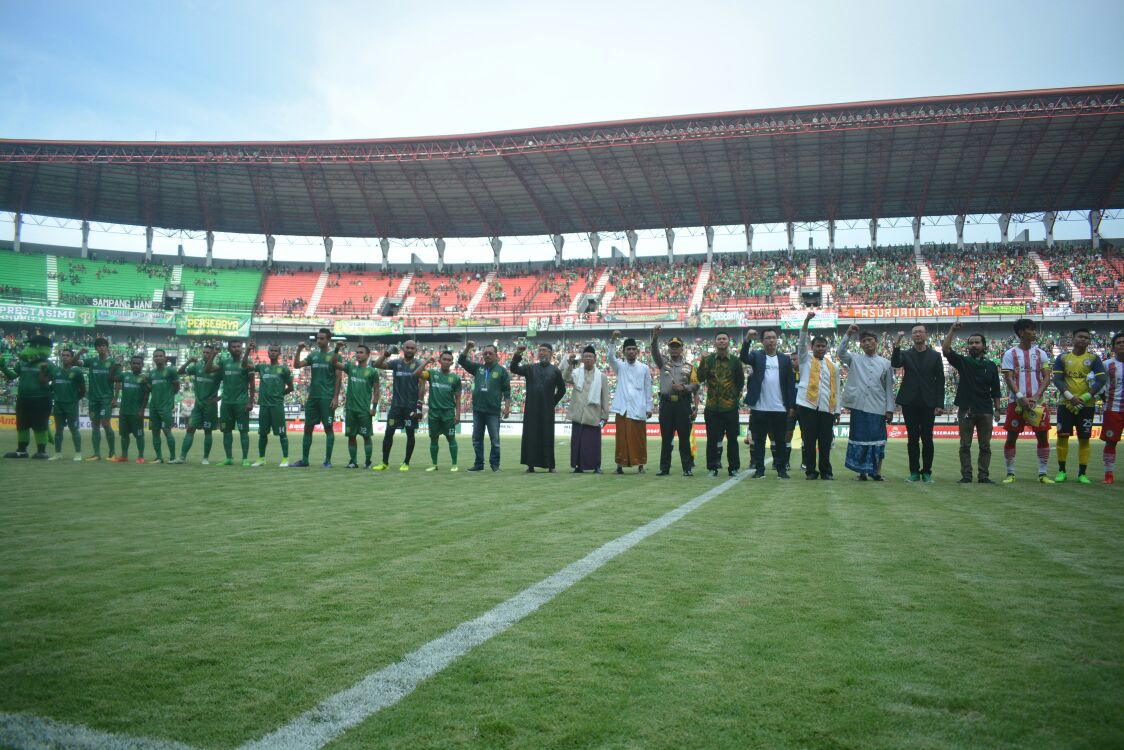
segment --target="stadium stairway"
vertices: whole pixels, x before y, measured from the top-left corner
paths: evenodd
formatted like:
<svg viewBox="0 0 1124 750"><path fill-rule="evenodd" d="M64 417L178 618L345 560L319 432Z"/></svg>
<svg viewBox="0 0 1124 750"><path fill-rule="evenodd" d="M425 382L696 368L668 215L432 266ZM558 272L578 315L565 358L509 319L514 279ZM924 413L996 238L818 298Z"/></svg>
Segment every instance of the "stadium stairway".
<svg viewBox="0 0 1124 750"><path fill-rule="evenodd" d="M1036 302L1042 302L1046 296L1041 280L1037 278L1034 278L1027 281L1032 292L1033 298Z"/></svg>
<svg viewBox="0 0 1124 750"><path fill-rule="evenodd" d="M305 311L305 317L314 317L321 298L329 278L329 271L325 268L320 274L317 282Z"/></svg>
<svg viewBox="0 0 1124 750"><path fill-rule="evenodd" d="M165 292L164 288L159 288L154 290L152 300L154 309L162 309Z"/></svg>
<svg viewBox="0 0 1124 750"><path fill-rule="evenodd" d="M182 285L184 267L182 264L176 264L173 268L171 276L169 281L171 285L178 286Z"/></svg>
<svg viewBox="0 0 1124 750"><path fill-rule="evenodd" d="M818 266L817 259L813 256L809 263L808 273L806 279L806 285L815 286L818 280Z"/></svg>
<svg viewBox="0 0 1124 750"><path fill-rule="evenodd" d="M1081 302L1084 298L1083 294L1080 288L1076 285L1072 279L1067 277L1062 280L1068 289L1070 294L1070 297L1073 302Z"/></svg>
<svg viewBox="0 0 1124 750"><path fill-rule="evenodd" d="M194 290L187 290L184 294L182 307L184 311L191 311L194 309L195 299L195 294Z"/></svg>
<svg viewBox="0 0 1124 750"><path fill-rule="evenodd" d="M696 280L694 289L690 298L687 309L688 313L692 313L700 310L703 302L706 288L711 276L712 267L710 263L703 263Z"/></svg>
<svg viewBox="0 0 1124 750"><path fill-rule="evenodd" d="M411 271L404 276L397 289L395 295L398 298L405 298L408 292L410 285L414 278L414 273Z"/></svg>
<svg viewBox="0 0 1124 750"><path fill-rule="evenodd" d="M934 285L931 272L920 249L915 247L914 253L915 263L923 283L925 300L931 306L938 306L940 301Z"/></svg>
<svg viewBox="0 0 1124 750"><path fill-rule="evenodd" d="M1027 254L1037 269L1039 278L1043 283L1043 287L1052 282L1056 283L1057 279L1051 272L1049 267L1037 252L1033 250L1029 250Z"/></svg>
<svg viewBox="0 0 1124 750"><path fill-rule="evenodd" d="M57 305L59 300L58 265L57 257L53 255L46 255L47 287L47 299L50 304Z"/></svg>
<svg viewBox="0 0 1124 750"><path fill-rule="evenodd" d="M483 299L495 278L496 275L495 271L489 271L473 295L467 306L464 314L466 318L471 318L475 310Z"/></svg>

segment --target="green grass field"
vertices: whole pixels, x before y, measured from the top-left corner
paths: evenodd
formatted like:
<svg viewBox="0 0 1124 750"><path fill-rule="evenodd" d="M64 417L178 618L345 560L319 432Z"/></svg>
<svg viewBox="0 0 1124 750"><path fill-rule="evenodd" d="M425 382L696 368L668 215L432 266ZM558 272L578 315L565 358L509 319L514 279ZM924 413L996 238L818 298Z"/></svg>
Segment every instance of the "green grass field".
<svg viewBox="0 0 1124 750"><path fill-rule="evenodd" d="M626 552L336 740L330 747L695 748L1096 748L1124 746L1124 491L1101 485L1100 443L1094 444L1093 487L1037 485L1032 443L1020 443L1019 480L1014 486L959 485L954 443L938 440L935 486L906 485L904 443L891 445L884 484L852 482L837 444L835 483L775 479L740 483ZM613 540L722 483L708 477L524 475L517 464L518 440L505 440L502 474L426 473L428 439L422 434L411 473L346 471L346 444L338 439L333 471L201 466L201 439L185 467L3 461L0 534L0 714L37 716L104 732L181 742L195 747L231 748L262 737L327 698ZM462 437L462 468L471 464L471 446ZM18 743L0 721L0 745ZM1002 474L1001 448L993 458L993 476Z"/></svg>

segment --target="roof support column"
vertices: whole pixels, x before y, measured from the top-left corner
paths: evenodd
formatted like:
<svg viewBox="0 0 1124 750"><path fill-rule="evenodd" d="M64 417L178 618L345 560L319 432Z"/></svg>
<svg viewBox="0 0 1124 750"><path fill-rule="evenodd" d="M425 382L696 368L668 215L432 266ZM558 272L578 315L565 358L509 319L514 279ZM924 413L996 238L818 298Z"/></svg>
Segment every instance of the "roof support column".
<svg viewBox="0 0 1124 750"><path fill-rule="evenodd" d="M551 237L551 241L555 251L555 255L554 262L556 267L560 267L562 263L562 257L564 242L564 237L560 234L553 234Z"/></svg>
<svg viewBox="0 0 1124 750"><path fill-rule="evenodd" d="M598 232L591 232L588 237L591 246L593 267L598 266L599 256L599 252L600 238Z"/></svg>
<svg viewBox="0 0 1124 750"><path fill-rule="evenodd" d="M873 250L877 248L877 242L878 220L877 218L872 218L869 223L870 241L870 246Z"/></svg>
<svg viewBox="0 0 1124 750"><path fill-rule="evenodd" d="M709 264L713 262L714 240L715 234L713 226L708 226L703 229L705 229L705 233L707 245L706 258L706 262Z"/></svg>
<svg viewBox="0 0 1124 750"><path fill-rule="evenodd" d="M1054 245L1054 237L1053 232L1056 219L1056 213L1052 211L1044 212L1043 221L1046 233L1045 243L1047 248L1052 248Z"/></svg>
<svg viewBox="0 0 1124 750"><path fill-rule="evenodd" d="M835 220L832 219L828 221L827 229L828 235L828 243L827 248L830 254L835 248Z"/></svg>
<svg viewBox="0 0 1124 750"><path fill-rule="evenodd" d="M80 257L84 259L89 258L89 241L90 225L87 220L83 220L81 226L81 234Z"/></svg>
<svg viewBox="0 0 1124 750"><path fill-rule="evenodd" d="M444 255L446 247L446 241L442 238L435 238L435 244L437 251L438 258L437 269L439 273L444 272Z"/></svg>
<svg viewBox="0 0 1124 750"><path fill-rule="evenodd" d="M327 236L322 237L325 254L325 258L324 271L331 271L331 259L333 243L332 237Z"/></svg>
<svg viewBox="0 0 1124 750"><path fill-rule="evenodd" d="M210 269L213 265L213 257L214 235L213 231L207 229L206 236L206 245L205 266Z"/></svg>
<svg viewBox="0 0 1124 750"><path fill-rule="evenodd" d="M1000 242L1001 246L1006 247L1009 243L1009 232L1008 232L1011 215L1008 213L999 214L998 221L1000 232Z"/></svg>
<svg viewBox="0 0 1124 750"><path fill-rule="evenodd" d="M379 239L379 243L381 252L381 270L385 272L389 269L389 261L388 257L390 244L388 238L384 237Z"/></svg>
<svg viewBox="0 0 1124 750"><path fill-rule="evenodd" d="M1089 221L1091 236L1091 244L1094 249L1099 249L1101 237L1099 230L1102 218L1102 214L1100 210L1094 209L1089 212Z"/></svg>
<svg viewBox="0 0 1124 750"><path fill-rule="evenodd" d="M629 247L629 255L628 257L629 265L634 265L636 260L636 249L638 242L638 234L633 230L630 229L626 231L626 237Z"/></svg>
<svg viewBox="0 0 1124 750"><path fill-rule="evenodd" d="M917 216L912 219L913 239L913 245L915 253L920 252L921 246L921 242L920 238L921 232L921 217Z"/></svg>
<svg viewBox="0 0 1124 750"><path fill-rule="evenodd" d="M16 212L14 216L13 229L13 251L19 253L20 251L22 220L22 213Z"/></svg>
<svg viewBox="0 0 1124 750"><path fill-rule="evenodd" d="M148 263L152 262L154 230L152 226L147 226L145 232L146 241L145 252L145 262Z"/></svg>
<svg viewBox="0 0 1124 750"><path fill-rule="evenodd" d="M669 264L674 264L674 249L675 233L673 229L667 228L665 231L665 236L667 241L668 259Z"/></svg>
<svg viewBox="0 0 1124 750"><path fill-rule="evenodd" d="M267 234L266 237L267 261L267 267L271 268L273 267L275 246L276 242L275 237L271 234Z"/></svg>
<svg viewBox="0 0 1124 750"><path fill-rule="evenodd" d="M494 257L494 264L498 269L500 262L500 255L502 247L502 240L497 236L489 237L489 243L493 251Z"/></svg>
<svg viewBox="0 0 1124 750"><path fill-rule="evenodd" d="M792 258L795 250L794 239L795 226L793 222L786 222L787 249L789 257Z"/></svg>
<svg viewBox="0 0 1124 750"><path fill-rule="evenodd" d="M752 254L753 250L753 240L754 232L753 225L748 223L745 225L746 245L746 250L747 254Z"/></svg>
<svg viewBox="0 0 1124 750"><path fill-rule="evenodd" d="M958 214L955 219L955 225L958 250L964 250L964 230L966 218L966 214Z"/></svg>

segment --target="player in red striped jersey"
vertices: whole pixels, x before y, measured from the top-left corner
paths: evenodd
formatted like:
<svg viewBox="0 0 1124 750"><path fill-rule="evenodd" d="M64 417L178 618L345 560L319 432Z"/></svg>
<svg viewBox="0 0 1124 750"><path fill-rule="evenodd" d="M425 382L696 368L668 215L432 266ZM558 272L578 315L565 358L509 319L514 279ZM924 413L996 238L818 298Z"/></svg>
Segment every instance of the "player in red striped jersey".
<svg viewBox="0 0 1124 750"><path fill-rule="evenodd" d="M1037 334L1036 325L1031 319L1023 318L1014 322L1014 331L1019 343L1006 351L1002 358L1001 371L1008 388L1009 398L1005 423L1007 434L1004 450L1007 474L1002 483L1009 484L1015 481L1014 470L1017 440L1023 430L1030 427L1037 439L1037 453L1039 468L1039 482L1046 484L1055 483L1047 475L1050 424L1049 410L1043 403L1043 396L1050 382L1051 359L1045 351L1036 345Z"/></svg>
<svg viewBox="0 0 1124 750"><path fill-rule="evenodd" d="M1112 339L1112 356L1103 362L1107 377L1107 384L1103 392L1104 410L1101 437L1105 444L1103 454L1105 476L1104 484L1113 484L1116 447L1124 427L1124 332L1117 332Z"/></svg>

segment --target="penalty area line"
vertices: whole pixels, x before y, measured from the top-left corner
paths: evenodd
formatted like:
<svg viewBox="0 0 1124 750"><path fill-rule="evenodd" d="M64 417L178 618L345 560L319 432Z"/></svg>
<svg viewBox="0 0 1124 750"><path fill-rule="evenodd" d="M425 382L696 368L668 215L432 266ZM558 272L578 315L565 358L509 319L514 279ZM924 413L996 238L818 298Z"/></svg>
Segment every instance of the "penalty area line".
<svg viewBox="0 0 1124 750"><path fill-rule="evenodd" d="M745 475L730 479L659 517L603 545L584 557L536 583L476 618L460 625L408 654L401 660L368 675L352 686L324 700L320 704L262 738L242 745L240 750L317 750L385 708L392 706L413 692L423 681L440 672L473 649L500 634L615 558L735 486Z"/></svg>

